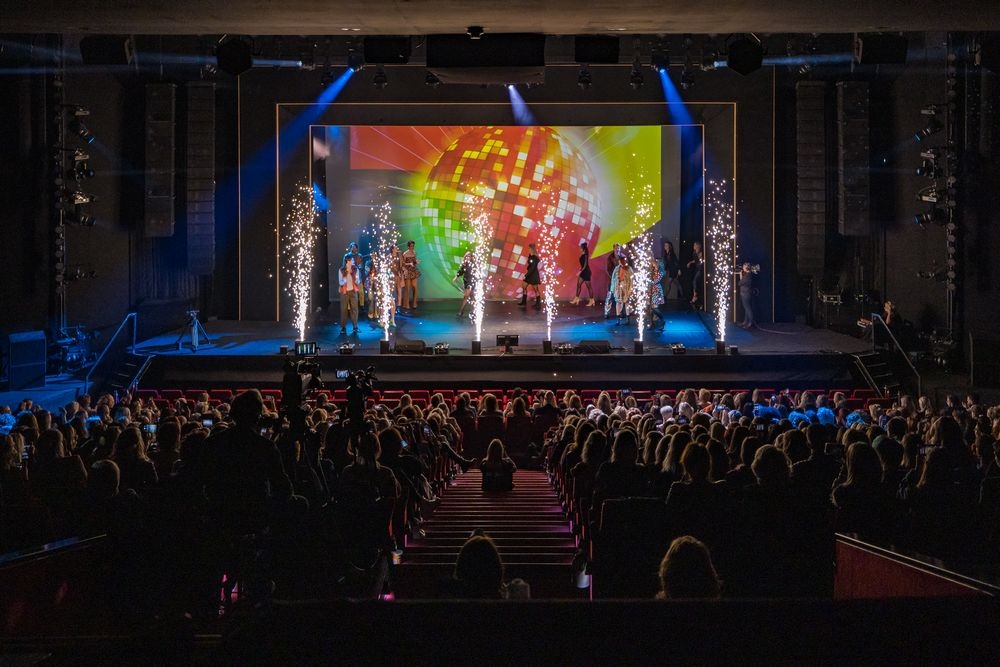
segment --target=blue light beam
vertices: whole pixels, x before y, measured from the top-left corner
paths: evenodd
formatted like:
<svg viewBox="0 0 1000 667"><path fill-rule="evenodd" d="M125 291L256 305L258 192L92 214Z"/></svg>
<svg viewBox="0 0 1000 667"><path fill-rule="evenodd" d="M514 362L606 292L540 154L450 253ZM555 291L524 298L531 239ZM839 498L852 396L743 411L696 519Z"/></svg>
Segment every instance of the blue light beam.
<svg viewBox="0 0 1000 667"><path fill-rule="evenodd" d="M662 68L658 70L666 102L671 119L675 124L684 125L688 125L693 124L693 119L684 102L680 93L670 77L667 68Z"/></svg>
<svg viewBox="0 0 1000 667"><path fill-rule="evenodd" d="M507 87L512 108L516 124L522 126L531 126L537 124L536 120L527 104L517 90L513 84L508 84Z"/></svg>

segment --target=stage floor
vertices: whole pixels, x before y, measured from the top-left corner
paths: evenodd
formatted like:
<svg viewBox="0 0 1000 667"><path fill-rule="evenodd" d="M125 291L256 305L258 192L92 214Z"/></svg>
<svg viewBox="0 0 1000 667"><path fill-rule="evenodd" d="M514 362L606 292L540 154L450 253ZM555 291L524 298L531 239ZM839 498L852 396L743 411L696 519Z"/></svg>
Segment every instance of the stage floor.
<svg viewBox="0 0 1000 667"><path fill-rule="evenodd" d="M814 329L804 324L769 324L747 331L730 324L727 328L726 345L737 345L741 354L853 354L870 350L870 343L825 329ZM394 349L397 341L421 340L430 347L440 342L450 344L450 355L471 355L475 329L470 318L457 318L458 300L422 301L418 309L397 315L397 327L389 331L390 348ZM283 344L291 346L298 337L292 324L277 322L209 321L204 324L211 342L199 346L197 356L236 355L275 355ZM613 355L632 355L638 332L634 317L631 325L616 325L616 318L604 319L602 307L574 306L562 303L551 328L552 344L569 343L577 346L581 340L605 340L610 343ZM542 355L543 341L548 337L544 311L520 307L513 301L488 303L481 334L483 355L503 354L495 345L497 335L519 335L520 346L513 350L514 355ZM683 344L688 354L715 354L714 323L710 315L687 308L666 311L663 331L646 329L643 338L645 355L670 355L674 344ZM377 322L361 319L356 333L341 334L338 323L309 326L306 339L318 343L322 355L337 355L341 344L352 343L354 355L379 355L380 342L386 335ZM179 330L140 342L139 353L188 356L192 354L187 335L180 350L177 346Z"/></svg>

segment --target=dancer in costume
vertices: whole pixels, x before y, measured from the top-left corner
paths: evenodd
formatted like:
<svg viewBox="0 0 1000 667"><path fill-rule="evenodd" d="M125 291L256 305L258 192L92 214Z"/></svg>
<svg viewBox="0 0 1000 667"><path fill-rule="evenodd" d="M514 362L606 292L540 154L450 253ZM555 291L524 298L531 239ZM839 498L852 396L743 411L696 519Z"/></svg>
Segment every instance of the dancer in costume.
<svg viewBox="0 0 1000 667"><path fill-rule="evenodd" d="M472 252L468 250L463 257L462 263L450 282L454 283L457 279L461 277L463 281L463 299L457 315L459 319L463 317L466 305L470 304L472 299L472 292L475 280L474 271L474 256Z"/></svg>
<svg viewBox="0 0 1000 667"><path fill-rule="evenodd" d="M526 306L527 300L528 286L532 286L535 296L535 309L541 309L541 299L539 287L540 283L539 265L540 259L537 253L535 243L528 244L529 253L527 259L527 264L522 286L522 296L519 306Z"/></svg>
<svg viewBox="0 0 1000 667"><path fill-rule="evenodd" d="M403 283L402 308L407 309L411 309L411 292L412 294L412 308L416 308L418 304L418 295L417 280L421 274L418 265L420 262L415 252L415 243L412 239L407 242L407 250L402 253L401 262L401 272Z"/></svg>
<svg viewBox="0 0 1000 667"><path fill-rule="evenodd" d="M580 268L576 288L576 296L569 302L573 305L578 305L580 301L581 286L586 285L589 299L586 305L591 306L597 305L593 293L593 288L591 283L592 275L589 260L589 251L586 241L581 241L580 246L581 250L581 254L579 258Z"/></svg>

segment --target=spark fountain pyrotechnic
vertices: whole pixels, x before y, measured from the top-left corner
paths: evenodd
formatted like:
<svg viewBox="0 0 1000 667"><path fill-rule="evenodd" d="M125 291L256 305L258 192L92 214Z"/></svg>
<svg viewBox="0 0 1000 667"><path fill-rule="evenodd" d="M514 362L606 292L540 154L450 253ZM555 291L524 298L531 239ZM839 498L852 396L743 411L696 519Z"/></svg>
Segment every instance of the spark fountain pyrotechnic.
<svg viewBox="0 0 1000 667"><path fill-rule="evenodd" d="M293 299L294 324L298 331L299 341L305 341L311 294L311 277L315 260L314 249L318 232L317 216L318 211L314 198L313 188L309 185L300 184L290 203L290 208L283 227L285 234L283 249L289 280L285 290Z"/></svg>
<svg viewBox="0 0 1000 667"><path fill-rule="evenodd" d="M628 191L632 201L636 202L633 221L632 237L634 241L630 243L627 258L632 264L633 273L632 280L632 291L629 305L637 315L638 341L643 340L652 275L653 241L649 228L655 218L656 204L656 193L641 171L636 181L643 184L640 188L636 188L633 181L629 179Z"/></svg>
<svg viewBox="0 0 1000 667"><path fill-rule="evenodd" d="M538 245L540 253L539 262L539 276L542 282L543 302L547 327L546 340L551 341L551 326L558 313L557 301L555 296L560 270L558 264L557 250L559 246L563 231L556 224L548 224L543 227L538 240ZM552 220L554 210L550 207L548 219Z"/></svg>
<svg viewBox="0 0 1000 667"><path fill-rule="evenodd" d="M379 294L378 305L378 320L384 331L384 340L389 341L389 326L392 319L392 312L395 307L396 286L392 255L392 249L398 245L398 231L392 220L392 208L387 200L377 206L373 204L372 209L373 218L375 222L376 252L373 268Z"/></svg>
<svg viewBox="0 0 1000 667"><path fill-rule="evenodd" d="M733 204L730 199L726 180L718 181L710 180L706 199L708 226L707 234L708 240L708 249L712 257L712 270L710 281L715 294L715 311L717 331L716 339L721 342L725 341L726 323L728 319L735 244Z"/></svg>
<svg viewBox="0 0 1000 667"><path fill-rule="evenodd" d="M481 342L481 334L490 269L491 252L495 231L490 219L488 200L481 196L472 196L468 199L466 209L469 213L468 233L473 246L471 250L474 256L473 273L474 283L472 293L472 316L475 328L475 336L474 341Z"/></svg>
<svg viewBox="0 0 1000 667"><path fill-rule="evenodd" d="M632 296L632 307L637 316L638 330L638 341L643 340L647 312L650 301L650 294L652 275L653 249L652 234L647 231L638 236L631 245L630 257L634 263Z"/></svg>

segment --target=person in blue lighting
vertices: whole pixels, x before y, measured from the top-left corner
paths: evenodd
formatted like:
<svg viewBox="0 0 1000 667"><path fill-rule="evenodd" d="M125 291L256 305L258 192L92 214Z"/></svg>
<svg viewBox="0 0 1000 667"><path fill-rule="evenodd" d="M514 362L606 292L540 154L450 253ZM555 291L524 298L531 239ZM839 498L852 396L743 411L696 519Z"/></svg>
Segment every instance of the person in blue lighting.
<svg viewBox="0 0 1000 667"><path fill-rule="evenodd" d="M467 305L471 303L471 297L475 279L473 271L474 261L473 253L469 250L463 257L462 263L457 272L450 282L454 283L460 276L463 280L463 299L458 312L457 317L462 318Z"/></svg>
<svg viewBox="0 0 1000 667"><path fill-rule="evenodd" d="M692 246L692 259L687 263L687 267L692 272L692 296L690 302L691 306L696 309L700 309L704 307L702 300L702 295L704 276L704 255L701 242L695 241Z"/></svg>
<svg viewBox="0 0 1000 667"><path fill-rule="evenodd" d="M527 263L522 286L522 298L518 305L523 307L527 305L528 286L532 286L535 296L535 309L541 309L540 283L539 264L540 260L534 243L528 245L529 253L527 259Z"/></svg>
<svg viewBox="0 0 1000 667"><path fill-rule="evenodd" d="M662 288L663 292L665 298L670 298L671 289L676 287L677 298L681 299L684 295L681 280L680 262L673 245L671 241L664 241L661 261L661 274L666 283Z"/></svg>

